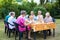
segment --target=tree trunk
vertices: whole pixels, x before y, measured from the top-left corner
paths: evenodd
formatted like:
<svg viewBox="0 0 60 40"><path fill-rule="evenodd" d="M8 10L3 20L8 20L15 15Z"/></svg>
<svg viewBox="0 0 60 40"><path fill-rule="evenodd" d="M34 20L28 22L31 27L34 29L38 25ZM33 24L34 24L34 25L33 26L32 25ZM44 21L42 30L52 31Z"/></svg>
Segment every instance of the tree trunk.
<svg viewBox="0 0 60 40"><path fill-rule="evenodd" d="M46 0L40 0L40 4L43 5L45 1Z"/></svg>

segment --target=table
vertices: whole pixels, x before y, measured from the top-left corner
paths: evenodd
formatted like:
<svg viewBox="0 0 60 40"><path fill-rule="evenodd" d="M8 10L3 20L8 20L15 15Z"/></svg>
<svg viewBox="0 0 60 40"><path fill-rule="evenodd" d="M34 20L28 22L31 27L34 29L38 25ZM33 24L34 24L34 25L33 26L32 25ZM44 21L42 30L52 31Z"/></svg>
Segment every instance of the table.
<svg viewBox="0 0 60 40"><path fill-rule="evenodd" d="M34 40L36 40L36 32L39 31L43 31L44 35L44 39L46 39L46 31L44 30L53 29L53 36L55 36L55 32L56 24L52 22L48 22L50 23L36 23L30 24L32 29L33 29L34 35Z"/></svg>

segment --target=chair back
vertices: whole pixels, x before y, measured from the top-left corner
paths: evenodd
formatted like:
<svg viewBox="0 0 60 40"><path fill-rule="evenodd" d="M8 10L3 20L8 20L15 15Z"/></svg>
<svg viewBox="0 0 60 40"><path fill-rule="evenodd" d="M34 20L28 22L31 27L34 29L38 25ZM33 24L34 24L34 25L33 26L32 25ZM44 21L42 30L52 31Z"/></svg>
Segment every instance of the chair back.
<svg viewBox="0 0 60 40"><path fill-rule="evenodd" d="M4 23L5 27L9 27L8 26L9 23L4 20Z"/></svg>
<svg viewBox="0 0 60 40"><path fill-rule="evenodd" d="M53 22L55 22L55 20L56 19L52 18Z"/></svg>
<svg viewBox="0 0 60 40"><path fill-rule="evenodd" d="M13 22L15 26L15 29L18 30L18 26L20 25L15 22Z"/></svg>

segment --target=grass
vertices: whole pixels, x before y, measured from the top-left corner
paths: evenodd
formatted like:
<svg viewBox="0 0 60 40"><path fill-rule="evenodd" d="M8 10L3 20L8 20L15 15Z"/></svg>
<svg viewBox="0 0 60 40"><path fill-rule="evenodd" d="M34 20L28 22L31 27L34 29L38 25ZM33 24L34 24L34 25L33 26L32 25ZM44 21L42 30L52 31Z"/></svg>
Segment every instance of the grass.
<svg viewBox="0 0 60 40"><path fill-rule="evenodd" d="M56 36L55 37L51 36L49 36L48 35L47 40L60 40L60 19L56 19ZM0 20L0 40L14 40L14 39L13 35L11 38L6 37L8 36L4 33L4 25L3 20ZM42 35L37 35L37 40L42 40L44 39L40 36ZM24 40L25 40L25 39L24 38Z"/></svg>

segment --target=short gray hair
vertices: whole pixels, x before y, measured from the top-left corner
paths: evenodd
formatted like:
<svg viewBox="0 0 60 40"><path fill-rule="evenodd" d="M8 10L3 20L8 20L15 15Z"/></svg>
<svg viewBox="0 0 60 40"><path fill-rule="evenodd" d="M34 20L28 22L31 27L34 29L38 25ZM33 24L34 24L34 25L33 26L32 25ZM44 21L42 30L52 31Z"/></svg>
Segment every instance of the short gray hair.
<svg viewBox="0 0 60 40"><path fill-rule="evenodd" d="M9 15L11 15L11 12L9 12Z"/></svg>
<svg viewBox="0 0 60 40"><path fill-rule="evenodd" d="M46 15L50 15L49 11L48 13L47 11Z"/></svg>
<svg viewBox="0 0 60 40"><path fill-rule="evenodd" d="M16 13L14 12L10 12L9 14L10 16Z"/></svg>
<svg viewBox="0 0 60 40"><path fill-rule="evenodd" d="M11 15L11 13L15 14L15 12L9 12L9 15Z"/></svg>
<svg viewBox="0 0 60 40"><path fill-rule="evenodd" d="M26 11L25 10L21 10L20 14L21 13L22 14L26 14Z"/></svg>

